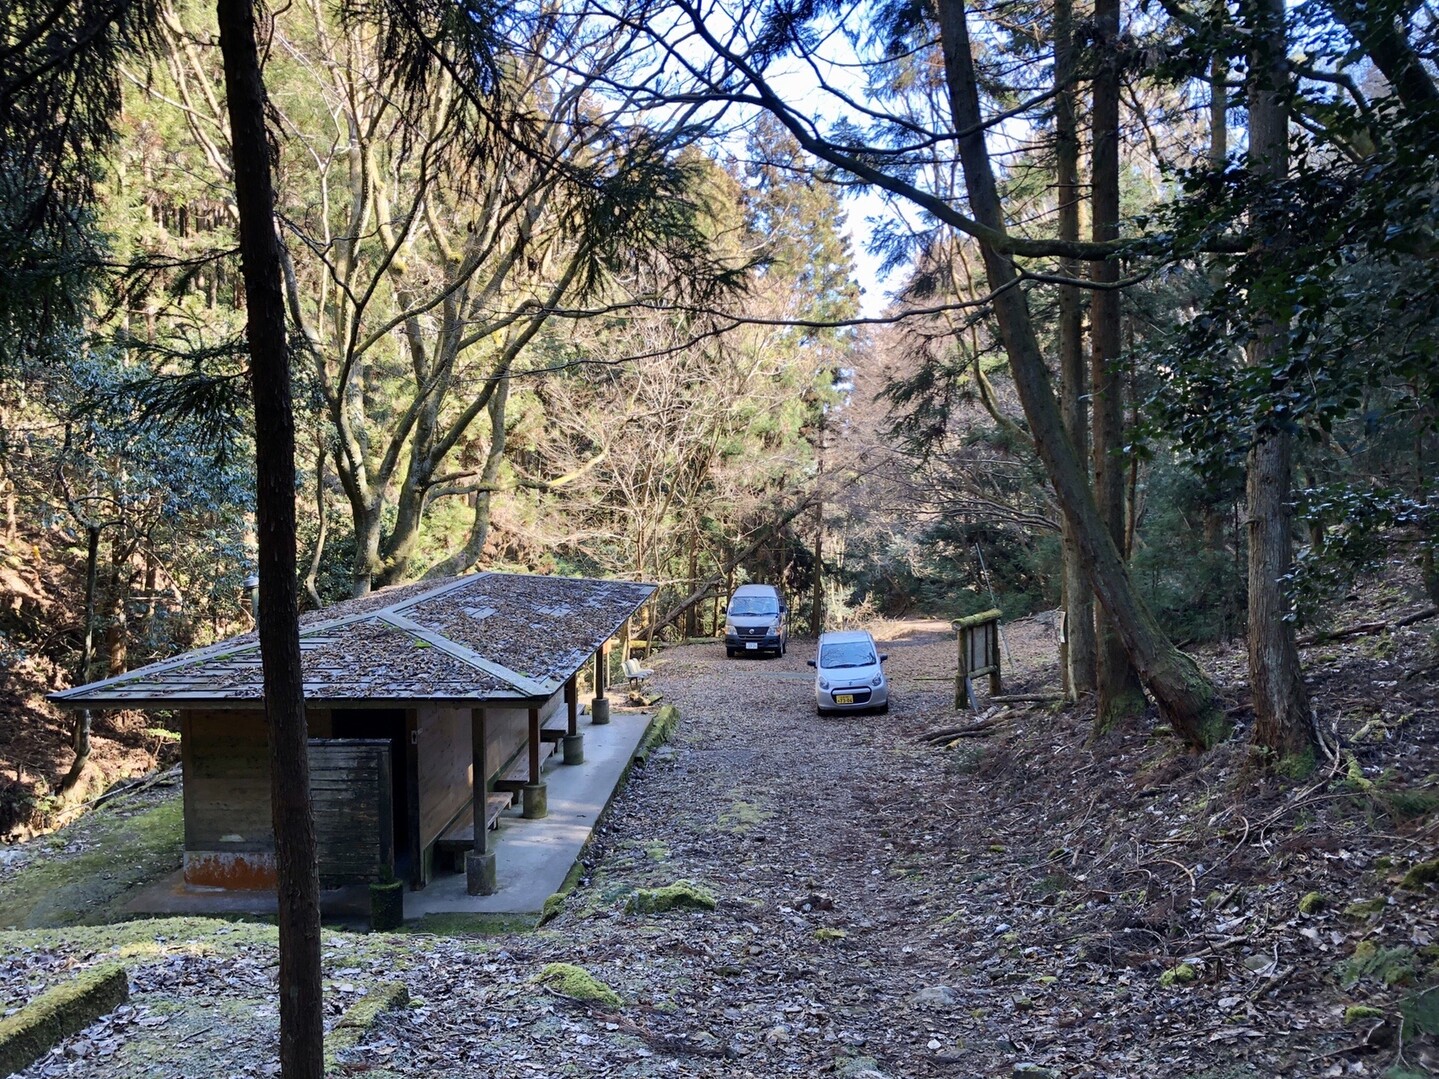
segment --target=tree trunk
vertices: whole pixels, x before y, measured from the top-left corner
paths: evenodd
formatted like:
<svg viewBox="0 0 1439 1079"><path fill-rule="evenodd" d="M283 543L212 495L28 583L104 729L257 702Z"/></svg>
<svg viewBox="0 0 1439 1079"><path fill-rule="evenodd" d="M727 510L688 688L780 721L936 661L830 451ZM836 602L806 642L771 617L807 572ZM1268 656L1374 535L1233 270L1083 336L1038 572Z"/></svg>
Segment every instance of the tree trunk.
<svg viewBox="0 0 1439 1079"><path fill-rule="evenodd" d="M255 417L258 555L260 591L258 626L269 737L273 819L278 875L280 1062L283 1079L323 1079L323 1025L318 874L313 814L310 798L306 722L298 628L295 515L294 431L289 363L269 151L265 121L266 102L256 42L252 0L216 0L233 150L241 259L247 299L247 336Z"/></svg>
<svg viewBox="0 0 1439 1079"><path fill-rule="evenodd" d="M1292 771L1307 772L1322 744L1303 680L1291 619L1291 603L1283 583L1293 561L1290 509L1291 467L1291 435L1277 425L1271 430L1257 430L1247 459L1248 603L1248 660L1256 722L1253 736L1257 744L1279 755ZM1250 170L1261 182L1283 183L1288 173L1288 128L1286 42L1283 0L1248 0L1242 9L1250 23L1249 154ZM1258 311L1247 357L1251 366L1267 366L1282 350L1286 326ZM1258 254L1284 243L1270 228Z"/></svg>
<svg viewBox="0 0 1439 1079"><path fill-rule="evenodd" d="M1055 0L1056 190L1060 239L1077 241L1079 237L1079 141L1075 108L1072 0ZM1063 522L1063 585L1065 632L1061 647L1061 668L1067 696L1071 699L1095 691L1094 597L1073 531L1066 517ZM1078 286L1059 286L1059 358L1063 427L1081 459L1088 454L1087 410L1086 401L1088 386L1082 343L1083 299ZM1078 259L1061 259L1061 275L1076 280L1081 272Z"/></svg>
<svg viewBox="0 0 1439 1079"><path fill-rule="evenodd" d="M1090 365L1092 413L1094 492L1103 522L1121 555L1125 544L1125 476L1120 450L1124 443L1123 370L1120 363L1121 339L1120 292L1113 287L1094 290L1090 303L1091 347ZM1096 47L1101 59L1093 84L1092 147L1092 240L1101 243L1118 238L1120 205L1119 178L1119 0L1096 0L1094 11ZM1112 617L1101 610L1096 617L1097 698L1094 733L1101 734L1133 720L1144 710L1143 691ZM1091 263L1090 277L1098 285L1112 285L1119 280L1119 265L1115 259Z"/></svg>
<svg viewBox="0 0 1439 1079"><path fill-rule="evenodd" d="M87 543L82 654L78 682L83 684L89 681L95 657L95 633L96 597L98 578L98 557L101 525L86 524ZM60 784L60 793L69 792L79 784L91 752L92 715L89 709L84 709L76 714L72 736L72 747L76 755L70 768Z"/></svg>
<svg viewBox="0 0 1439 1079"><path fill-rule="evenodd" d="M1138 673L1178 735L1197 748L1211 747L1228 733L1226 718L1216 702L1213 685L1191 658L1174 647L1134 592L1126 568L1098 512L1081 463L1064 432L1062 420L1016 270L1010 261L987 243L980 244L994 297L994 308L1017 391L1041 459L1078 544L1097 596L1115 621ZM984 227L1003 233L1005 223L986 146L963 0L939 0L938 9L951 105L961 159L971 208Z"/></svg>
<svg viewBox="0 0 1439 1079"><path fill-rule="evenodd" d="M381 569L380 545L382 524L383 498L377 495L372 503L358 504L351 498L355 546L352 564L351 597L356 598L369 594L372 589L375 576Z"/></svg>
<svg viewBox="0 0 1439 1079"><path fill-rule="evenodd" d="M475 511L468 537L461 548L428 568L423 575L427 579L451 576L468 571L480 558L490 533L493 490L497 482L507 446L506 410L509 388L509 377L502 377L490 398L487 406L491 427L491 441L475 496ZM397 560L385 578L386 584L403 580L409 564L412 545L406 545L402 560Z"/></svg>
<svg viewBox="0 0 1439 1079"><path fill-rule="evenodd" d="M315 491L317 520L317 531L314 548L309 567L304 579L304 588L315 608L319 609L324 605L322 598L318 591L317 580L322 563L328 532L327 500L325 490L325 464L327 453L323 438L317 439Z"/></svg>

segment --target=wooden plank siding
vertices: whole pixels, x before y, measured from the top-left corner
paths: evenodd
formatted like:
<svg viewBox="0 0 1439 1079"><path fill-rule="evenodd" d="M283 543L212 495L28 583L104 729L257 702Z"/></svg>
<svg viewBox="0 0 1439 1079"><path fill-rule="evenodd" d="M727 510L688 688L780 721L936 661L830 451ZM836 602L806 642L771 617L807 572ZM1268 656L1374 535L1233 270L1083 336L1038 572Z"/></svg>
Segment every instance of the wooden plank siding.
<svg viewBox="0 0 1439 1079"><path fill-rule="evenodd" d="M417 725L419 844L422 849L429 846L471 803L471 709L421 705L417 710Z"/></svg>
<svg viewBox="0 0 1439 1079"><path fill-rule="evenodd" d="M371 883L392 879L394 866L394 839L390 742L383 740L352 740L312 739L309 744L310 782L314 812L320 881L322 888L354 883Z"/></svg>
<svg viewBox="0 0 1439 1079"><path fill-rule="evenodd" d="M275 870L268 745L264 714L258 711L194 710L181 712L185 858L184 879L192 885L264 890L274 886ZM322 879L329 885L342 881L379 879L375 866L394 863L389 748L382 743L384 762L380 764L375 748L358 752L353 741L311 740L311 768ZM327 711L308 717L312 733L331 730Z"/></svg>

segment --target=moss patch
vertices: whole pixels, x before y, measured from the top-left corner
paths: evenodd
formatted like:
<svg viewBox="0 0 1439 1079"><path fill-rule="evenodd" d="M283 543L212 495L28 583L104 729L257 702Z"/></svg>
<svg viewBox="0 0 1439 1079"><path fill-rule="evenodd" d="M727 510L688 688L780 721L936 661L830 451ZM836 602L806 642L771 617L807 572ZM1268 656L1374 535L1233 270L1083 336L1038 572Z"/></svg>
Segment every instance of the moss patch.
<svg viewBox="0 0 1439 1079"><path fill-rule="evenodd" d="M551 963L544 967L535 980L548 986L554 991L572 999L592 1002L619 1009L623 1002L621 997L613 990L581 967L566 963Z"/></svg>
<svg viewBox="0 0 1439 1079"><path fill-rule="evenodd" d="M452 912L425 915L419 920L407 923L397 932L413 934L459 937L478 937L530 932L537 927L538 915Z"/></svg>
<svg viewBox="0 0 1439 1079"><path fill-rule="evenodd" d="M1387 900L1382 896L1369 899L1352 901L1343 911L1346 916L1366 918L1377 915L1383 911L1387 905Z"/></svg>
<svg viewBox="0 0 1439 1079"><path fill-rule="evenodd" d="M821 927L815 931L815 937L822 942L834 942L844 939L847 935L846 931L837 928L825 927Z"/></svg>
<svg viewBox="0 0 1439 1079"><path fill-rule="evenodd" d="M53 837L63 844L67 835L82 836L90 849L73 856L33 859L23 868L0 879L0 927L37 928L101 924L122 918L121 907L128 894L180 867L183 840L182 801L177 795L142 813L121 816L107 808L96 810Z"/></svg>
<svg viewBox="0 0 1439 1079"><path fill-rule="evenodd" d="M1406 872L1400 882L1400 887L1409 890L1422 890L1426 885L1439 881L1439 858L1429 861L1418 863L1410 867Z"/></svg>
<svg viewBox="0 0 1439 1079"><path fill-rule="evenodd" d="M1198 975L1196 970L1191 964L1181 963L1161 973L1159 980L1159 984L1164 987L1189 984L1197 980Z"/></svg>
<svg viewBox="0 0 1439 1079"><path fill-rule="evenodd" d="M678 728L680 717L679 710L672 705L664 705L655 714L633 755L632 760L636 765L644 766L657 748L670 740Z"/></svg>
<svg viewBox="0 0 1439 1079"><path fill-rule="evenodd" d="M1352 1005L1345 1008L1343 1023L1347 1026L1352 1026L1383 1018L1385 1014L1382 1009L1366 1005Z"/></svg>
<svg viewBox="0 0 1439 1079"><path fill-rule="evenodd" d="M639 889L632 894L627 903L627 909L632 913L660 913L679 908L714 910L717 906L717 898L711 891L703 886L687 880L680 880L668 885L653 889Z"/></svg>
<svg viewBox="0 0 1439 1079"><path fill-rule="evenodd" d="M729 808L719 815L719 823L725 830L737 834L742 834L763 823L773 817L773 812L755 803L742 799L736 799Z"/></svg>
<svg viewBox="0 0 1439 1079"><path fill-rule="evenodd" d="M101 1016L115 1009L128 998L128 980L124 967L114 962L87 970L75 978L44 993L14 1014L0 1021L0 1074L7 1074L24 1069L62 1039L82 1030Z"/></svg>
<svg viewBox="0 0 1439 1079"><path fill-rule="evenodd" d="M408 990L402 983L383 983L368 992L341 1016L326 1039L325 1052L326 1072L332 1071L337 1067L339 1055L356 1047L373 1026L383 1012L403 1007L409 1002Z"/></svg>
<svg viewBox="0 0 1439 1079"><path fill-rule="evenodd" d="M1319 913L1330 906L1330 899L1324 894L1318 891L1309 893L1302 897L1299 903L1299 912L1308 915Z"/></svg>

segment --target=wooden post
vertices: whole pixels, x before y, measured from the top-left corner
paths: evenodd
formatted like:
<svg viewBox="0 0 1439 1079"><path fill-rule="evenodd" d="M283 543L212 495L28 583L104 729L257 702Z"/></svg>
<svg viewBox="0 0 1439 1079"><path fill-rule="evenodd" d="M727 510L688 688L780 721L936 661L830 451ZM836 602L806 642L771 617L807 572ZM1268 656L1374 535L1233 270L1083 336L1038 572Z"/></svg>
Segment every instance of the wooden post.
<svg viewBox="0 0 1439 1079"><path fill-rule="evenodd" d="M487 837L488 828L487 817L487 769L485 738L485 709L476 708L472 710L471 736L473 783L474 852L483 854L488 852Z"/></svg>
<svg viewBox="0 0 1439 1079"><path fill-rule="evenodd" d="M957 670L955 683L954 709L959 710L967 705L968 673L966 641L964 632L961 628L956 634L958 656L957 657Z"/></svg>
<svg viewBox="0 0 1439 1079"><path fill-rule="evenodd" d="M603 725L610 723L610 702L605 696L608 674L608 653L610 642L604 641L594 656L594 695L591 705L592 725Z"/></svg>
<svg viewBox="0 0 1439 1079"><path fill-rule="evenodd" d="M538 708L529 708L528 713L528 755L529 777L528 782L532 785L538 785L541 781L540 771L541 767L540 755L541 733L540 712Z"/></svg>
<svg viewBox="0 0 1439 1079"><path fill-rule="evenodd" d="M526 819L540 819L547 816L547 788L541 777L541 729L540 708L533 707L528 710L528 755L529 777L528 782L522 789L522 816Z"/></svg>
<svg viewBox="0 0 1439 1079"><path fill-rule="evenodd" d="M997 618L988 624L988 654L992 668L989 675L989 687L991 697L1001 695L1003 691L1001 679L1000 659L999 627Z"/></svg>
<svg viewBox="0 0 1439 1079"><path fill-rule="evenodd" d="M578 698L578 677L577 673L566 682L564 690L564 698L567 710L567 732L562 741L563 752L562 763L566 765L578 765L583 763L583 736L578 729L579 703Z"/></svg>

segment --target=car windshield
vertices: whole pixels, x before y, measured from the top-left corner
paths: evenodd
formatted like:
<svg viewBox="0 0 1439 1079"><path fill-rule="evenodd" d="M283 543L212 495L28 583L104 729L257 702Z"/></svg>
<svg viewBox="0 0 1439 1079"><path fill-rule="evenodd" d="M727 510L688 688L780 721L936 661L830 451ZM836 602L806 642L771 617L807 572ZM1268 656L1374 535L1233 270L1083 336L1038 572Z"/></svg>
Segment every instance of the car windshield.
<svg viewBox="0 0 1439 1079"><path fill-rule="evenodd" d="M867 641L852 641L826 645L822 651L819 666L827 669L860 667L874 665L877 661L873 650Z"/></svg>
<svg viewBox="0 0 1439 1079"><path fill-rule="evenodd" d="M777 605L772 598L756 596L754 597L737 597L732 600L729 609L729 614L733 616L756 616L773 615L778 613Z"/></svg>

